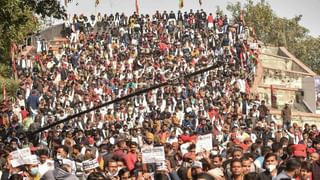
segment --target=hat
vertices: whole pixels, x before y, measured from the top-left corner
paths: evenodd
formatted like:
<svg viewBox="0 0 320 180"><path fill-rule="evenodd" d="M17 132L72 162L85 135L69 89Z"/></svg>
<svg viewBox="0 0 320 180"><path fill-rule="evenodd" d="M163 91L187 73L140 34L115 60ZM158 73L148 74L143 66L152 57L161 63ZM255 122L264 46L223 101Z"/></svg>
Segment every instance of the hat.
<svg viewBox="0 0 320 180"><path fill-rule="evenodd" d="M154 135L152 133L148 132L146 134L146 138L148 139L152 139L153 140L154 139Z"/></svg>
<svg viewBox="0 0 320 180"><path fill-rule="evenodd" d="M307 152L311 154L311 153L315 153L316 151L317 150L313 148L309 148L308 147Z"/></svg>
<svg viewBox="0 0 320 180"><path fill-rule="evenodd" d="M198 161L194 161L192 164L192 168L203 168L202 163L203 162Z"/></svg>
<svg viewBox="0 0 320 180"><path fill-rule="evenodd" d="M240 145L241 143L242 142L238 139L234 139L233 142L235 144Z"/></svg>
<svg viewBox="0 0 320 180"><path fill-rule="evenodd" d="M297 145L293 145L292 148L293 152L293 156L300 157L305 157L307 156L306 151L307 149L305 144L295 144Z"/></svg>

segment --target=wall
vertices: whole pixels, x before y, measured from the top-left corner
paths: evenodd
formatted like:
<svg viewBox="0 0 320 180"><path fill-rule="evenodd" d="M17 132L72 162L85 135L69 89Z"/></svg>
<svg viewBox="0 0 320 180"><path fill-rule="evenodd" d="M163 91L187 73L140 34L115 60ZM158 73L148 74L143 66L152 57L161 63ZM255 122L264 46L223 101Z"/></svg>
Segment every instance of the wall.
<svg viewBox="0 0 320 180"><path fill-rule="evenodd" d="M315 89L315 82L313 77L305 77L307 78L303 78L302 83L302 89L304 93L304 97L303 98L304 101L308 106L313 113L315 113L316 108Z"/></svg>

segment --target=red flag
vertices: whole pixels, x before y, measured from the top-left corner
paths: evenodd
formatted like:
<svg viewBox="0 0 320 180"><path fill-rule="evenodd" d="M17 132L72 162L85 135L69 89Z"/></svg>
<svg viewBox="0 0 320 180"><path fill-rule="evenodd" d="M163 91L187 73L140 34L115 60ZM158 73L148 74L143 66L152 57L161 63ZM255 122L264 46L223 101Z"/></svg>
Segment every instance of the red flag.
<svg viewBox="0 0 320 180"><path fill-rule="evenodd" d="M139 7L138 0L135 0L135 5L136 13L139 14Z"/></svg>
<svg viewBox="0 0 320 180"><path fill-rule="evenodd" d="M8 100L7 95L6 87L4 83L3 88L3 101L7 101Z"/></svg>
<svg viewBox="0 0 320 180"><path fill-rule="evenodd" d="M199 0L200 7L202 4L202 0Z"/></svg>
<svg viewBox="0 0 320 180"><path fill-rule="evenodd" d="M10 49L11 56L12 55L14 55L17 49L17 45L14 43L12 43Z"/></svg>

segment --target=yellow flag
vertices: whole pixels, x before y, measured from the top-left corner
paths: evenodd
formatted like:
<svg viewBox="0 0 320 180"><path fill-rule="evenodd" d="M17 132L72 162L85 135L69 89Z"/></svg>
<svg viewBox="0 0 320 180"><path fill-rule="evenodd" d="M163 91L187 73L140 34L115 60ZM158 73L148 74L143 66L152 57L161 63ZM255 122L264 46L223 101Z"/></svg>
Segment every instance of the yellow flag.
<svg viewBox="0 0 320 180"><path fill-rule="evenodd" d="M179 7L180 9L184 7L184 0L179 0Z"/></svg>

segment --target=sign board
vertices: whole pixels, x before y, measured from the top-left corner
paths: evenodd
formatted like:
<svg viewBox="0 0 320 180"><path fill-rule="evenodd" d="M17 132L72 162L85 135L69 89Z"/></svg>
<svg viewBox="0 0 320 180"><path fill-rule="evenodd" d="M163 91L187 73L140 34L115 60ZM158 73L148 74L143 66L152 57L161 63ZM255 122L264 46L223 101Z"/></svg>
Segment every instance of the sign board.
<svg viewBox="0 0 320 180"><path fill-rule="evenodd" d="M180 149L182 153L182 155L186 154L188 152L188 148L190 145L190 143L185 143L181 145L180 148Z"/></svg>
<svg viewBox="0 0 320 180"><path fill-rule="evenodd" d="M96 159L92 159L94 160L87 160L82 162L83 169L86 170L95 169L93 168L99 167L99 165Z"/></svg>
<svg viewBox="0 0 320 180"><path fill-rule="evenodd" d="M38 163L38 159L36 155L32 155L30 149L31 148L25 148L23 149L19 149L15 151L11 152L11 156L12 158L11 163L13 167L16 167L27 164L36 164Z"/></svg>
<svg viewBox="0 0 320 180"><path fill-rule="evenodd" d="M165 161L165 158L164 147L162 146L158 147L148 148L142 148L141 153L142 151L142 162L145 163L154 163L162 161Z"/></svg>
<svg viewBox="0 0 320 180"><path fill-rule="evenodd" d="M196 146L196 150L197 154L198 152L202 152L204 150L210 151L211 150L213 145L212 144L212 134L208 134L200 136L197 137Z"/></svg>

